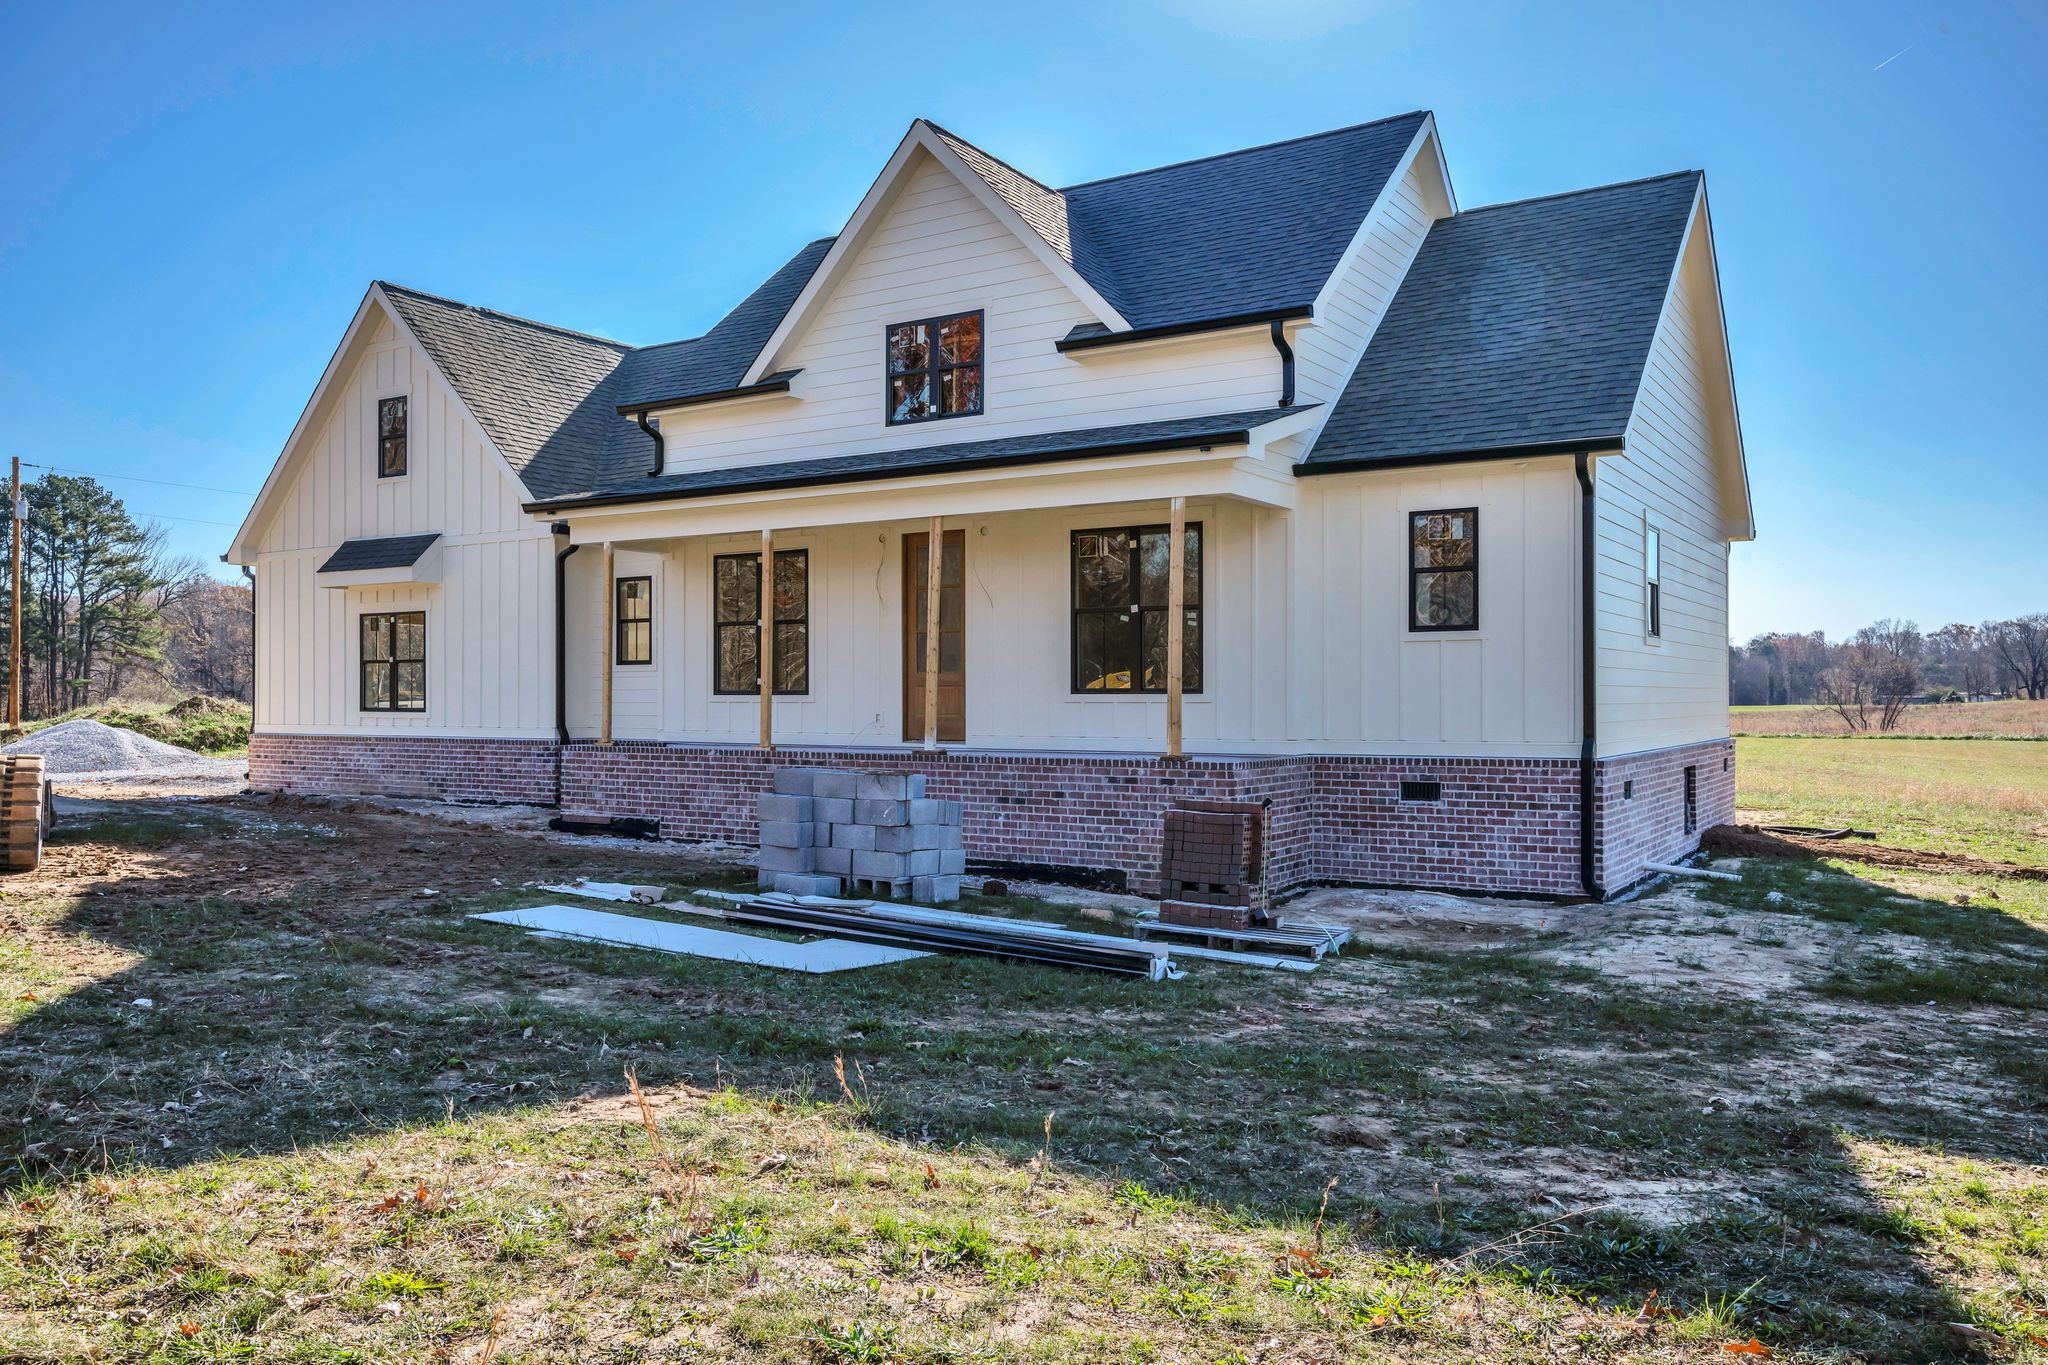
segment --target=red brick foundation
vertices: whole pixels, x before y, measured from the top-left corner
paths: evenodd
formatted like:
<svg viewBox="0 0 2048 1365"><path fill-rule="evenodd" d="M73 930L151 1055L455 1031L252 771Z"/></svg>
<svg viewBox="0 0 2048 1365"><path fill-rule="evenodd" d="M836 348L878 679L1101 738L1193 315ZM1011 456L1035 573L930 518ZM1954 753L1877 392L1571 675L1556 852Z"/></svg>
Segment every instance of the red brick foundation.
<svg viewBox="0 0 2048 1365"><path fill-rule="evenodd" d="M1617 894L1646 877L1645 862L1671 862L1696 851L1703 831L1733 821L1735 813L1734 741L1724 739L1604 760L1597 765L1595 829L1599 883L1609 895ZM1690 829L1686 821L1685 769L1694 770L1694 812Z"/></svg>
<svg viewBox="0 0 2048 1365"><path fill-rule="evenodd" d="M1175 801L1268 802L1267 884L1274 891L1324 881L1579 898L1578 763L1572 759L1399 758L1368 756L1200 757L1171 762L1154 756L943 751L725 747L636 742L560 746L562 811L574 816L652 818L666 837L752 845L756 839L755 803L778 766L834 766L925 773L930 795L964 802L966 847L975 860L1121 874L1135 892L1158 893L1163 813ZM250 782L257 789L320 794L354 793L549 804L557 799L553 741L392 737L256 735L250 745ZM1697 848L1700 831L1733 819L1733 742L1716 741L1601 761L1595 775L1597 876L1610 895L1641 879L1645 862L1676 859ZM1438 800L1402 800L1404 779L1440 783ZM1685 829L1684 770L1695 769L1695 828Z"/></svg>
<svg viewBox="0 0 2048 1365"><path fill-rule="evenodd" d="M463 801L552 804L556 801L554 756L558 747L553 741L401 736L268 735L252 734L249 753L249 782L252 789L300 794L369 794Z"/></svg>

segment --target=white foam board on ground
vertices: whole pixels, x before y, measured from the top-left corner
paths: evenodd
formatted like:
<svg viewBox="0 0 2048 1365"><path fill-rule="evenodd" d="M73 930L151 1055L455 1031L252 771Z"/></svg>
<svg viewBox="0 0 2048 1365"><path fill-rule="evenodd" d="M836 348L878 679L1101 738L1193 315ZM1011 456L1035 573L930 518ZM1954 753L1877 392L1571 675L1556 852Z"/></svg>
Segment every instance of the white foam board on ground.
<svg viewBox="0 0 2048 1365"><path fill-rule="evenodd" d="M586 881L579 881L572 884L540 884L535 889L548 892L624 903L633 901L631 893L634 884Z"/></svg>
<svg viewBox="0 0 2048 1365"><path fill-rule="evenodd" d="M552 938L566 938L820 974L891 963L929 956L920 951L825 938L800 944L760 936L569 906L550 905L473 914L470 918L515 925Z"/></svg>

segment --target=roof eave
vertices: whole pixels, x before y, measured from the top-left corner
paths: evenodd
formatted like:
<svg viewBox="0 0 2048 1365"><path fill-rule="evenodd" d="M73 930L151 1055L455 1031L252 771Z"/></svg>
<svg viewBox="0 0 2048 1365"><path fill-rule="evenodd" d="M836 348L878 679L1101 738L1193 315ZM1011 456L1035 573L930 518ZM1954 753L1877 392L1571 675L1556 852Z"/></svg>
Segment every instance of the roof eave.
<svg viewBox="0 0 2048 1365"><path fill-rule="evenodd" d="M770 376L758 383L717 390L678 395L616 405L616 411L623 416L632 416L685 407L721 403L756 397L789 393L794 377L802 373L801 368L793 368Z"/></svg>
<svg viewBox="0 0 2048 1365"><path fill-rule="evenodd" d="M1291 471L1298 477L1452 464L1580 454L1617 454L1623 449L1623 434L1617 433L1578 437L1562 440L1513 443L1491 446L1350 459L1306 460L1295 464Z"/></svg>
<svg viewBox="0 0 2048 1365"><path fill-rule="evenodd" d="M1313 304L1297 304L1210 319L1202 319L1140 328L1119 332L1113 331L1079 335L1071 334L1054 343L1060 353L1073 353L1167 339L1270 325L1274 322L1304 321L1313 318Z"/></svg>

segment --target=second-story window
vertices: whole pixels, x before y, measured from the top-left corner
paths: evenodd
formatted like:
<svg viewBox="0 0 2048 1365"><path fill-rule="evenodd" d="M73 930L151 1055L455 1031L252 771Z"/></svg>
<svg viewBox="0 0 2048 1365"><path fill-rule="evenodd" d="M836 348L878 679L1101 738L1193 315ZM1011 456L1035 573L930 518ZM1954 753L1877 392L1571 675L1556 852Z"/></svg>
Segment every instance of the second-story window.
<svg viewBox="0 0 2048 1365"><path fill-rule="evenodd" d="M983 313L975 312L890 325L886 331L887 387L885 396L887 421L892 425L945 417L972 415L983 411Z"/></svg>
<svg viewBox="0 0 2048 1365"><path fill-rule="evenodd" d="M381 399L378 404L378 474L379 478L404 476L407 472L407 398L401 396Z"/></svg>

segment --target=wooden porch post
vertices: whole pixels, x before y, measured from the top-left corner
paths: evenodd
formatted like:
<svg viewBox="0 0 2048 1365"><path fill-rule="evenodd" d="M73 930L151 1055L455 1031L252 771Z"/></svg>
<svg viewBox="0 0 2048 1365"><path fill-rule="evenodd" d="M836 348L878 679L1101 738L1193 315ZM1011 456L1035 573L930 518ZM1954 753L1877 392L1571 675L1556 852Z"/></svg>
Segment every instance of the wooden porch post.
<svg viewBox="0 0 2048 1365"><path fill-rule="evenodd" d="M1185 528L1185 499L1181 495L1170 499L1170 533L1166 660L1167 713L1167 758L1180 758L1183 754L1183 699Z"/></svg>
<svg viewBox="0 0 2048 1365"><path fill-rule="evenodd" d="M760 714L758 748L773 749L774 622L774 536L772 530L764 529L761 535L759 597Z"/></svg>
<svg viewBox="0 0 2048 1365"><path fill-rule="evenodd" d="M935 750L938 742L938 683L942 569L943 559L943 517L932 516L927 541L927 589L925 609L926 642L924 660L924 749Z"/></svg>
<svg viewBox="0 0 2048 1365"><path fill-rule="evenodd" d="M600 735L600 743L609 746L613 741L613 712L615 612L615 565L613 545L607 540L602 547L603 604L600 618L603 626Z"/></svg>

